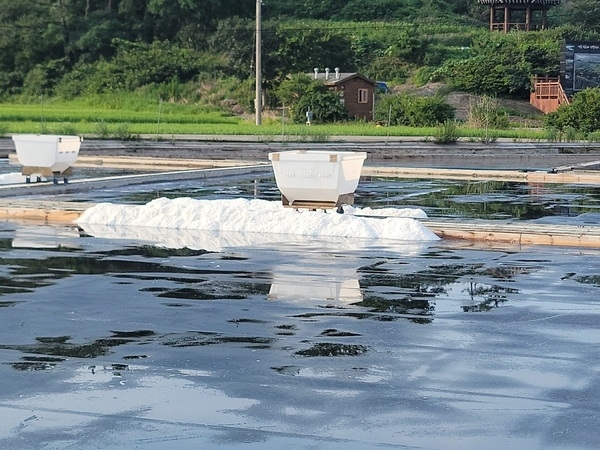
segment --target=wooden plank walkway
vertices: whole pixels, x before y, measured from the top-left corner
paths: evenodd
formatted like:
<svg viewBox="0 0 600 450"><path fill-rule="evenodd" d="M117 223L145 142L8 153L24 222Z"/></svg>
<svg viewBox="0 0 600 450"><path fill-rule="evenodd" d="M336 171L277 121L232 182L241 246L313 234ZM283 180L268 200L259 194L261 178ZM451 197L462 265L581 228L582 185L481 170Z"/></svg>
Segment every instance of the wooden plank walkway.
<svg viewBox="0 0 600 450"><path fill-rule="evenodd" d="M20 198L18 199L0 199L0 220L9 220L31 222L54 223L62 223L66 224L71 223L77 219L85 210L93 206L93 203L73 202L60 202L50 201L28 200Z"/></svg>
<svg viewBox="0 0 600 450"><path fill-rule="evenodd" d="M133 156L83 156L79 155L73 167L90 168L103 168L137 170L155 171L178 170L220 168L239 167L252 165L256 165L259 163L235 159L221 160L196 158L192 159L180 158L164 158ZM8 158L11 164L20 165L16 154L10 154ZM262 164L270 167L270 163L265 160Z"/></svg>
<svg viewBox="0 0 600 450"><path fill-rule="evenodd" d="M400 178L429 178L446 179L469 180L489 180L510 181L528 183L542 183L557 184L561 183L584 184L600 184L600 171L594 171L576 170L565 172L529 171L531 172L511 170L490 170L452 169L418 168L386 167L371 166L363 168L362 175L367 176L397 177Z"/></svg>
<svg viewBox="0 0 600 450"><path fill-rule="evenodd" d="M592 226L588 225L582 226L521 223L500 223L491 221L481 222L457 222L422 220L420 221L439 237L447 239L473 240L491 243L498 242L522 245L542 245L576 247L600 248L600 226Z"/></svg>

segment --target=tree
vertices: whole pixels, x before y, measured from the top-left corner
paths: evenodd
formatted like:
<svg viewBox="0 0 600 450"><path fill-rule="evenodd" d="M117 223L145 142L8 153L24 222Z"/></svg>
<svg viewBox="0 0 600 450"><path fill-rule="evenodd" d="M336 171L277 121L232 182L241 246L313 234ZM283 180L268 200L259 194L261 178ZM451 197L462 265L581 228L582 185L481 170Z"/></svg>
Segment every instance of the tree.
<svg viewBox="0 0 600 450"><path fill-rule="evenodd" d="M337 67L343 68L343 72L356 70L353 60L353 54L349 40L338 31L332 30L313 28L300 29L289 26L278 26L275 32L277 38L278 46L269 52L270 63L269 67L272 73L267 73L267 77L274 79L282 79L290 74L302 72L309 73L316 67L323 68L328 67L332 68Z"/></svg>
<svg viewBox="0 0 600 450"><path fill-rule="evenodd" d="M487 33L475 39L467 57L462 59L451 59L447 61L437 70L432 74L432 80L445 81L451 84L457 89L478 94L485 94L493 96L516 96L525 97L529 95L532 75L558 75L560 44L559 39L548 39L548 33Z"/></svg>
<svg viewBox="0 0 600 450"><path fill-rule="evenodd" d="M546 125L563 131L569 127L584 133L590 133L600 131L600 88L589 88L575 94L572 100L571 104L560 106L557 111L550 113L545 117Z"/></svg>
<svg viewBox="0 0 600 450"><path fill-rule="evenodd" d="M280 84L275 93L280 103L289 108L292 112L292 119L298 123L303 123L306 119L306 112L311 109L315 122L325 123L338 121L347 119L347 110L341 102L340 95L330 90L320 82L316 81L305 75L295 75L285 80Z"/></svg>
<svg viewBox="0 0 600 450"><path fill-rule="evenodd" d="M66 58L68 50L68 28L71 21L70 13L65 7L65 2L61 1L39 0L24 0L17 2L6 0L0 0L0 21L3 25L3 31L0 35L0 71L3 75L0 79L0 89L6 92L15 92L20 86L27 73L39 64L52 60Z"/></svg>
<svg viewBox="0 0 600 450"><path fill-rule="evenodd" d="M209 51L222 55L228 60L228 66L233 74L243 79L253 75L253 69L255 46L255 23L249 19L244 19L237 17L232 17L220 21L217 25L217 29L210 37L208 41L208 47Z"/></svg>
<svg viewBox="0 0 600 450"><path fill-rule="evenodd" d="M564 2L564 9L569 22L573 25L580 26L584 29L600 32L600 2L597 0L569 0Z"/></svg>

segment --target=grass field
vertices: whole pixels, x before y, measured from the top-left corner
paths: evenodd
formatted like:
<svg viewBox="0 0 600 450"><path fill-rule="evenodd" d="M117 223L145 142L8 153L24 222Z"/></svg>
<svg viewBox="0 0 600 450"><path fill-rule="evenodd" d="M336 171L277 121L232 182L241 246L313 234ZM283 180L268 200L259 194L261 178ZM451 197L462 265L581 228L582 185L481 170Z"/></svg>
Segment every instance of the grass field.
<svg viewBox="0 0 600 450"><path fill-rule="evenodd" d="M145 102L112 96L103 100L87 99L69 102L45 102L0 104L0 133L5 135L26 133L75 135L108 139L135 139L152 137L161 138L176 135L253 135L268 140L286 139L291 140L323 141L334 140L336 136L379 136L383 138L394 136L413 136L433 140L436 133L436 127L418 128L398 126L378 126L372 123L349 123L305 126L274 119L265 119L260 127L251 121L208 108L182 104ZM477 130L459 126L458 132L462 140L493 140L497 138L511 138L515 140L541 140L546 138L544 131L519 128L507 130Z"/></svg>

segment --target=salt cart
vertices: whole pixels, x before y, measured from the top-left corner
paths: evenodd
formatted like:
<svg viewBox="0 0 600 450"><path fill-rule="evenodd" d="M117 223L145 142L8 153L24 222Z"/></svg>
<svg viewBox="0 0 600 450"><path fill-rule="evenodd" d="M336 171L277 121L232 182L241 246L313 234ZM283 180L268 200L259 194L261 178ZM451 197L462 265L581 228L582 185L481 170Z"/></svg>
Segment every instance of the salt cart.
<svg viewBox="0 0 600 450"><path fill-rule="evenodd" d="M278 189L282 195L282 204L287 207L313 209L329 209L336 208L340 211L343 204L354 204L354 193L358 185L363 163L366 158L366 152L319 151L296 150L292 151L269 153L268 157L272 164Z"/></svg>
<svg viewBox="0 0 600 450"><path fill-rule="evenodd" d="M26 182L30 183L32 175L37 175L37 181L41 181L42 176L48 178L52 177L55 184L59 183L57 177L63 177L64 183L68 183L68 177L72 175L72 165L77 159L82 139L80 136L41 135L36 134L24 134L20 135L13 135L13 140L15 144L17 156L20 163L23 167L22 174L26 176Z"/></svg>

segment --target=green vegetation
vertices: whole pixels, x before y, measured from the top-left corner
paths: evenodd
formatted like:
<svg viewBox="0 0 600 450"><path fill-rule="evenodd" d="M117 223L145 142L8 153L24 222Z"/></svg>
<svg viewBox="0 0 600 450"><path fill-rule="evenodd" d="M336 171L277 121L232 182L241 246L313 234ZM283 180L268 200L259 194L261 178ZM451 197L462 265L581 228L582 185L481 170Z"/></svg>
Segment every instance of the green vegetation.
<svg viewBox="0 0 600 450"><path fill-rule="evenodd" d="M320 140L342 134L390 135L423 133L433 137L440 126L451 134L488 140L507 135L518 140L522 135L537 136L535 131L509 129L508 117L496 104L483 114L484 122L453 123L455 114L443 95L455 89L479 95L527 99L533 75L558 75L560 40L600 39L600 12L590 7L592 0L570 0L567 5L550 9L550 30L525 33L489 33L487 25L488 11L473 0L465 3L454 0L373 0L367 3L361 0L271 0L263 4L262 61L263 92L267 117L260 131L245 119L254 112L255 0L145 0L141 1L121 0L0 0L0 18L5 31L0 39L0 131L7 133L30 132L58 132L134 138L143 134L248 134L314 136ZM432 97L390 94L377 98L375 116L377 124L346 123L346 114L336 95L293 75L311 72L313 68L338 67L344 72L358 72L374 80L384 80L392 87L403 85L422 86L432 82L442 82L447 88ZM592 134L598 125L574 123L581 115L564 112L549 125L564 135L569 128ZM313 128L309 134L302 127L309 106L322 123L333 123L326 130ZM286 110L289 117L280 120L277 113Z"/></svg>
<svg viewBox="0 0 600 450"><path fill-rule="evenodd" d="M416 127L431 127L454 118L454 108L448 104L439 96L426 97L406 94L386 95L377 103L375 113L375 119L383 123L387 122L390 125L402 125Z"/></svg>
<svg viewBox="0 0 600 450"><path fill-rule="evenodd" d="M480 99L469 106L467 121L467 124L472 127L485 130L492 129L508 129L510 124L508 114L500 109L497 99L486 95L483 95Z"/></svg>
<svg viewBox="0 0 600 450"><path fill-rule="evenodd" d="M561 132L566 134L568 139L571 134L571 140L575 140L573 137L575 133L580 132L584 134L592 133L600 130L600 88L589 88L578 93L574 96L571 105L561 105L557 111L546 116L546 122L549 127L558 129Z"/></svg>
<svg viewBox="0 0 600 450"><path fill-rule="evenodd" d="M457 125L455 121L448 119L436 129L436 132L434 138L436 143L441 144L451 144L457 142L459 139L459 130Z"/></svg>
<svg viewBox="0 0 600 450"><path fill-rule="evenodd" d="M388 125L379 123L353 122L342 122L330 124L315 124L309 127L302 123L296 123L289 117L266 119L259 128L251 121L218 112L208 113L199 108L195 114L180 111L185 105L162 104L162 109L157 102L148 102L146 108L139 102L124 100L121 108L91 107L87 101L54 101L42 106L38 104L0 104L0 134L23 133L76 134L104 138L134 139L143 136L168 139L173 135L255 135L266 141L322 141L335 140L335 136L379 136L383 138L391 136L436 137L437 126ZM547 133L541 130L519 129L494 130L498 137L528 140L546 139ZM456 126L456 134L463 139L482 139L482 130L461 124ZM136 105L135 109L127 109L128 104Z"/></svg>

